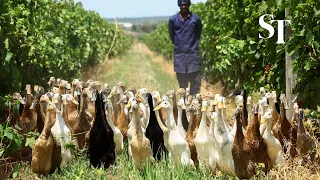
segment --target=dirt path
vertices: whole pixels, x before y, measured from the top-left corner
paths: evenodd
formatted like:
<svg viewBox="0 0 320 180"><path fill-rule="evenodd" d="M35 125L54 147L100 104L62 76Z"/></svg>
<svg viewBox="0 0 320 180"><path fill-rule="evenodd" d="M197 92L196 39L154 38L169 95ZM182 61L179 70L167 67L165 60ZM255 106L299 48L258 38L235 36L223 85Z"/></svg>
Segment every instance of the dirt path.
<svg viewBox="0 0 320 180"><path fill-rule="evenodd" d="M169 90L178 88L178 83L173 72L172 66L159 56L157 56L147 48L145 44L135 42L129 51L119 59L108 60L105 62L103 64L99 71L97 79L102 83L108 83L111 87L119 82L123 82L127 86L133 86L137 88L147 88L149 92L156 90L160 92L160 93L164 93Z"/></svg>
<svg viewBox="0 0 320 180"><path fill-rule="evenodd" d="M157 55L148 48L144 43L134 42L131 48L128 53L123 56L119 59L108 60L102 64L97 79L103 83L107 83L111 86L113 86L120 81L125 83L128 86L133 86L137 88L145 87L150 91L158 90L162 94L172 89L177 89L179 88L175 73L173 68L173 64L161 56ZM205 93L206 91L210 91L214 93L220 93L220 89L219 85L209 85L203 80L202 82L201 93Z"/></svg>

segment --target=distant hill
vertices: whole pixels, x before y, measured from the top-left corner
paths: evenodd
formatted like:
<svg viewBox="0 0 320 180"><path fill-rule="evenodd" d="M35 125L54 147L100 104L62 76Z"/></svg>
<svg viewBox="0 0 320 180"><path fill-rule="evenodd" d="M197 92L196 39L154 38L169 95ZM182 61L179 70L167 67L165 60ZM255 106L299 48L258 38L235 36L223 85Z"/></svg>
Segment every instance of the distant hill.
<svg viewBox="0 0 320 180"><path fill-rule="evenodd" d="M147 23L154 24L158 24L164 22L168 22L170 16L156 16L152 17L144 17L128 18L116 18L118 22L123 22L135 24L135 25ZM104 18L109 22L115 22L113 18Z"/></svg>

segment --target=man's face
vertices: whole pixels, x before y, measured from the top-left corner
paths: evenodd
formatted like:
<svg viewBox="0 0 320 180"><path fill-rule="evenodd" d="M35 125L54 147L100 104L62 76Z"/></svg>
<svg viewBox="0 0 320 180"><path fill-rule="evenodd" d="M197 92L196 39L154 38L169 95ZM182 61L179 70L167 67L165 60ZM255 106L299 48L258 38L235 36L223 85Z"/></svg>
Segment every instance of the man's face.
<svg viewBox="0 0 320 180"><path fill-rule="evenodd" d="M189 6L191 5L186 4L182 4L179 6L182 13L185 13L189 11Z"/></svg>

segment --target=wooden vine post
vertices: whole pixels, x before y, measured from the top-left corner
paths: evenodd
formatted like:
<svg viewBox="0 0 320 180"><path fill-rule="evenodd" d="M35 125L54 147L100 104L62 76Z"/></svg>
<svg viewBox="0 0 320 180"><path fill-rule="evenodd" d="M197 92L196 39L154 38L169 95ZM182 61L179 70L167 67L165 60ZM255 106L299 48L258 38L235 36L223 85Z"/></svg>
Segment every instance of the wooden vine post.
<svg viewBox="0 0 320 180"><path fill-rule="evenodd" d="M285 64L286 70L285 68L286 87L286 95L289 108L286 112L286 115L289 120L291 120L291 118L293 110L293 105L292 101L293 101L296 95L294 93L293 95L292 89L295 87L296 83L297 75L293 73L293 68L292 63L297 55L297 52L293 53L290 57L289 54L288 50L286 47L285 56ZM290 35L292 34L292 30L289 24L285 26L285 39L289 39ZM285 11L285 18L289 16L289 8L286 8Z"/></svg>

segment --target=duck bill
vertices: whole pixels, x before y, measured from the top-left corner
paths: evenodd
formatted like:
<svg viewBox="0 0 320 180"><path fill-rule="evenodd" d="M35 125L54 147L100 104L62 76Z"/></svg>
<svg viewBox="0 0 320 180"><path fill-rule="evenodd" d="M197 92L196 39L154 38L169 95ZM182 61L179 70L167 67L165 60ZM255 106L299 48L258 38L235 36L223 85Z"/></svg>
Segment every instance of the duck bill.
<svg viewBox="0 0 320 180"><path fill-rule="evenodd" d="M207 107L206 106L202 106L201 110L202 112L206 112L207 111Z"/></svg>
<svg viewBox="0 0 320 180"><path fill-rule="evenodd" d="M153 109L153 111L157 111L163 108L161 107L163 106L159 105L157 107Z"/></svg>
<svg viewBox="0 0 320 180"><path fill-rule="evenodd" d="M22 104L26 104L24 100L20 97L19 100L20 103Z"/></svg>
<svg viewBox="0 0 320 180"><path fill-rule="evenodd" d="M259 124L263 124L266 123L268 119L264 117L262 118L261 119L261 123Z"/></svg>
<svg viewBox="0 0 320 180"><path fill-rule="evenodd" d="M78 101L73 98L71 102L76 105L79 105Z"/></svg>
<svg viewBox="0 0 320 180"><path fill-rule="evenodd" d="M129 101L127 105L125 106L128 110L131 106L131 101Z"/></svg>
<svg viewBox="0 0 320 180"><path fill-rule="evenodd" d="M34 109L37 103L36 102L32 102L32 103L29 109Z"/></svg>
<svg viewBox="0 0 320 180"><path fill-rule="evenodd" d="M218 101L217 106L219 109L222 109L222 104L223 103L219 102Z"/></svg>
<svg viewBox="0 0 320 180"><path fill-rule="evenodd" d="M216 117L213 118L214 123L217 123L218 118Z"/></svg>
<svg viewBox="0 0 320 180"><path fill-rule="evenodd" d="M183 103L181 106L182 109L185 110L187 109L185 104Z"/></svg>
<svg viewBox="0 0 320 180"><path fill-rule="evenodd" d="M158 102L161 102L162 101L160 97L161 96L157 96L157 98L156 98Z"/></svg>

